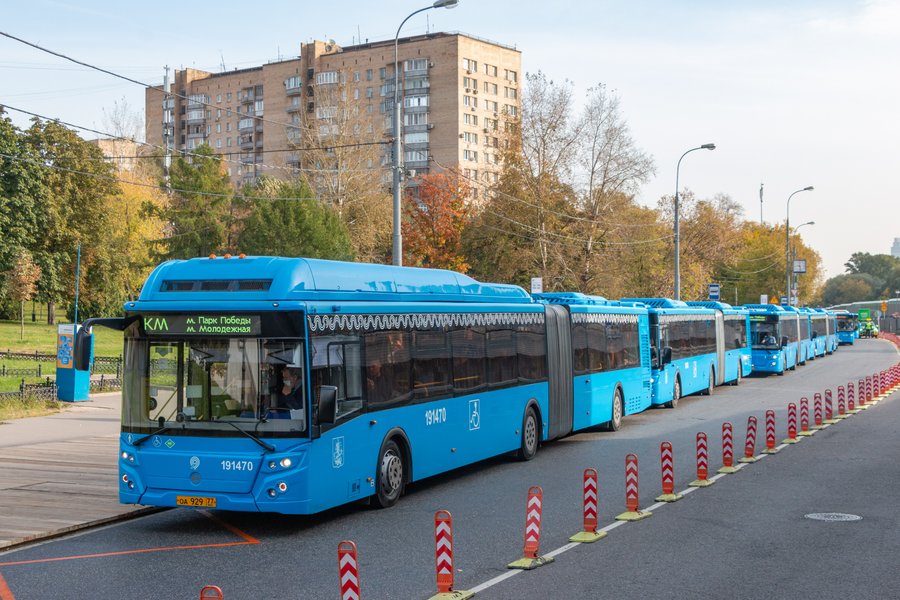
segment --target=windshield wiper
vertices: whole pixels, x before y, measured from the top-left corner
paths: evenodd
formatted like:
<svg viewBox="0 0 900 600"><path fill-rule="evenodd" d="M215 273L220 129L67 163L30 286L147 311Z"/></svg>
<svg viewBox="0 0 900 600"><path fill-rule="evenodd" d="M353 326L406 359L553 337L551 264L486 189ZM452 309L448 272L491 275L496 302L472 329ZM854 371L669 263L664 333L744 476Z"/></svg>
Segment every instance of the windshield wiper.
<svg viewBox="0 0 900 600"><path fill-rule="evenodd" d="M174 428L173 426L165 425L165 417L159 416L159 422L160 428L157 430L143 437L132 443L133 447L138 447L151 438L155 436L166 432Z"/></svg>
<svg viewBox="0 0 900 600"><path fill-rule="evenodd" d="M275 447L265 442L258 437L241 428L231 421L227 421L216 418L214 422L228 424L249 438L268 451L273 452L275 451ZM257 424L260 422L265 422L264 420L260 420Z"/></svg>

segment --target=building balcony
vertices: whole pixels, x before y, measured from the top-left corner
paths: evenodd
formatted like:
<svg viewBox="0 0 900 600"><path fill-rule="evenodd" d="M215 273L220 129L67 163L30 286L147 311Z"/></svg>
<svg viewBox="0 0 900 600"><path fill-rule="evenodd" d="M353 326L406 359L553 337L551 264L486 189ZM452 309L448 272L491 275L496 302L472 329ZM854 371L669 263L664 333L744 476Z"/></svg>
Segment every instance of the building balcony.
<svg viewBox="0 0 900 600"><path fill-rule="evenodd" d="M238 122L238 131L242 133L252 131L254 128L253 118L246 118L242 119Z"/></svg>
<svg viewBox="0 0 900 600"><path fill-rule="evenodd" d="M403 108L403 112L409 114L422 113L426 113L430 112L430 106L411 106Z"/></svg>
<svg viewBox="0 0 900 600"><path fill-rule="evenodd" d="M254 141L252 136L243 137L243 136L239 138L239 147L243 150L254 150Z"/></svg>
<svg viewBox="0 0 900 600"><path fill-rule="evenodd" d="M302 83L297 85L292 85L289 87L285 86L285 92L287 96L294 96L301 95L303 91L303 87Z"/></svg>

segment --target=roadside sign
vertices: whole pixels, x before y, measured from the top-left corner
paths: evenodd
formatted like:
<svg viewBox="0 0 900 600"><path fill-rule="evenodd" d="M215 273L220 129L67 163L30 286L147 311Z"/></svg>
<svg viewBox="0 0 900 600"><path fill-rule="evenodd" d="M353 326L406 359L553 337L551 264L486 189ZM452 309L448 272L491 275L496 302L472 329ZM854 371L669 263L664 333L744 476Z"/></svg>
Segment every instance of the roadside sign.
<svg viewBox="0 0 900 600"><path fill-rule="evenodd" d="M793 273L798 274L805 274L807 271L806 259L797 259L793 261Z"/></svg>
<svg viewBox="0 0 900 600"><path fill-rule="evenodd" d="M531 280L531 294L538 294L543 292L542 277L532 277Z"/></svg>
<svg viewBox="0 0 900 600"><path fill-rule="evenodd" d="M768 295L766 294L761 294L759 303L762 304L768 304Z"/></svg>
<svg viewBox="0 0 900 600"><path fill-rule="evenodd" d="M720 284L716 283L709 283L708 286L708 296L709 300L714 300L716 301L720 299Z"/></svg>
<svg viewBox="0 0 900 600"><path fill-rule="evenodd" d="M888 309L888 306L886 301L882 301L881 304L881 311L882 313L886 313Z"/></svg>
<svg viewBox="0 0 900 600"><path fill-rule="evenodd" d="M871 314L870 309L866 308L861 308L858 312L858 316L859 320L863 321L867 320L871 318Z"/></svg>
<svg viewBox="0 0 900 600"><path fill-rule="evenodd" d="M788 297L786 296L781 296L780 299L780 304L783 306L787 306L788 304Z"/></svg>

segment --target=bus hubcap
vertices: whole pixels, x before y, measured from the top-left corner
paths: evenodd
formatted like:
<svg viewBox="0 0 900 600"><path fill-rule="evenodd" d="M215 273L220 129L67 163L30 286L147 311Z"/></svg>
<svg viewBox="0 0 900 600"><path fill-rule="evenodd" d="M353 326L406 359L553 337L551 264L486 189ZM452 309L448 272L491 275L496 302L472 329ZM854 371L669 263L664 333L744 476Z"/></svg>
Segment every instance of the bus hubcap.
<svg viewBox="0 0 900 600"><path fill-rule="evenodd" d="M402 463L400 459L396 454L390 452L385 455L382 464L383 479L385 491L393 491L400 488L402 478Z"/></svg>

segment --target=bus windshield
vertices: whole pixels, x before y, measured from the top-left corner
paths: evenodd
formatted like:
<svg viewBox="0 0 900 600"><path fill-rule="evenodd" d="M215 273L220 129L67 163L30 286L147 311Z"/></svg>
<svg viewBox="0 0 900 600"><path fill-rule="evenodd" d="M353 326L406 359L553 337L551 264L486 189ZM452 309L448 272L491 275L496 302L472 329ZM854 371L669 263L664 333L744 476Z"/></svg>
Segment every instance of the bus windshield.
<svg viewBox="0 0 900 600"><path fill-rule="evenodd" d="M752 349L777 349L781 346L778 340L778 324L770 322L751 322Z"/></svg>
<svg viewBox="0 0 900 600"><path fill-rule="evenodd" d="M845 317L839 316L837 321L837 325L838 331L847 332L852 332L856 330L858 326L857 318L853 317Z"/></svg>
<svg viewBox="0 0 900 600"><path fill-rule="evenodd" d="M234 436L236 428L257 435L277 434L307 436L307 401L303 341L298 339L234 338L229 337L176 339L152 339L128 336L126 332L123 398L123 432L148 433L162 427L172 430L208 431L210 436L225 431Z"/></svg>

